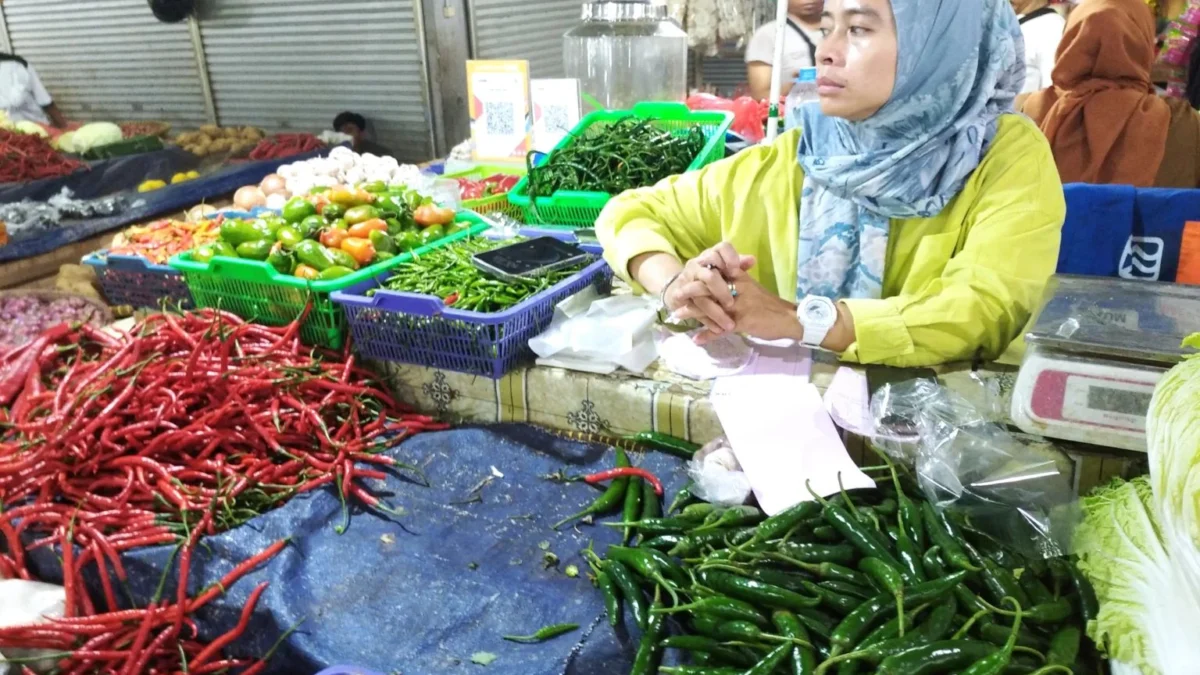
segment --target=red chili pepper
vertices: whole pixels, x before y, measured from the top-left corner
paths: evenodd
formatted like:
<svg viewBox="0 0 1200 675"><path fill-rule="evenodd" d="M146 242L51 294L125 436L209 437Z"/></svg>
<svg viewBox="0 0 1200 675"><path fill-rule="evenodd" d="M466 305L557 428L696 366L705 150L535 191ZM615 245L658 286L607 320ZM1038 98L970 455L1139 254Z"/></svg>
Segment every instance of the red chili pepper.
<svg viewBox="0 0 1200 675"><path fill-rule="evenodd" d="M661 482L655 475L648 471L639 467L618 467L613 469L608 470L584 476L584 481L591 484L607 481L615 478L628 477L640 477L651 483L657 495L663 496L663 487Z"/></svg>

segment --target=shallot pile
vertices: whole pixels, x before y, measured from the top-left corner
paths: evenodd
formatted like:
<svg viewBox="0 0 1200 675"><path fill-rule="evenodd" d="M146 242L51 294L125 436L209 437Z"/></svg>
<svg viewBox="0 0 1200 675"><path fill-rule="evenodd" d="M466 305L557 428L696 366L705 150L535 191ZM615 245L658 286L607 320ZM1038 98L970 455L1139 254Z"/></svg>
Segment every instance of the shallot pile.
<svg viewBox="0 0 1200 675"><path fill-rule="evenodd" d="M96 304L78 296L62 297L40 297L34 294L0 295L0 349L5 351L28 343L49 327L62 323L79 322L100 325L107 319L106 313Z"/></svg>

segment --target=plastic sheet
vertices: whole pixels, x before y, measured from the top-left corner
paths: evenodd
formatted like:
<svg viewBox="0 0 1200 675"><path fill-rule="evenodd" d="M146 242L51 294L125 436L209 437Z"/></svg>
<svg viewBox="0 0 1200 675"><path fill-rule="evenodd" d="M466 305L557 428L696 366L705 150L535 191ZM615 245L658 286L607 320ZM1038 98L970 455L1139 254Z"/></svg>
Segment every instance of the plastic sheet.
<svg viewBox="0 0 1200 675"><path fill-rule="evenodd" d="M1070 535L1079 516L1069 459L1050 444L1011 433L958 394L930 379L918 379L884 386L873 397L871 406L876 432L873 443L889 456L914 468L923 493L938 508L947 509L975 529L1032 558L1061 556L1071 551Z"/></svg>
<svg viewBox="0 0 1200 675"><path fill-rule="evenodd" d="M243 185L256 184L283 164L297 161L327 153L327 149L286 158L232 165L201 177L140 195L141 205L111 216L80 221L64 221L61 226L40 236L19 242L14 242L0 249L0 262L10 261L44 253L109 231L193 206L205 200L232 192ZM83 198L86 193L76 192L76 197Z"/></svg>
<svg viewBox="0 0 1200 675"><path fill-rule="evenodd" d="M168 179L175 173L195 169L199 164L200 158L179 148L168 149L88 163L90 169L73 173L62 177L24 183L0 183L0 204L25 200L44 201L57 194L64 188L70 189L77 199L92 199L135 188L146 179Z"/></svg>
<svg viewBox="0 0 1200 675"><path fill-rule="evenodd" d="M575 443L520 424L418 435L389 453L422 467L432 484L427 488L390 478L384 486L369 480L372 491L408 513L395 520L356 508L345 535L333 531L341 519L341 505L329 489L302 496L238 529L205 540L194 554L190 584L193 594L210 585L231 568L282 537L292 537L292 546L237 584L197 618L203 640L232 628L249 593L260 581L271 581L244 637L233 644L231 653L250 656L263 654L285 629L305 620L272 661L271 673L314 673L331 664L349 664L384 673L402 672L406 675L476 674L486 672L469 660L478 651L497 655L486 675L608 675L629 671L637 639L622 625L616 632L604 621L602 597L586 577L587 566L578 553L592 541L600 554L621 535L615 528L588 526L551 531L551 524L594 500L598 493L583 483L560 484L539 477L563 469L576 474L612 467L615 455L604 446ZM125 556L132 594L139 603L147 603L172 552L169 547L156 547ZM682 460L650 452L634 461L662 478L669 496L683 484L686 474ZM527 634L553 623L579 623L580 630L536 646L502 641L503 634ZM57 582L59 564L55 554L42 548L34 559L40 576ZM558 566L546 567L543 558L550 551L560 558ZM578 578L568 577L563 570L571 563L581 569ZM174 571L168 577L167 594L173 594Z"/></svg>
<svg viewBox="0 0 1200 675"><path fill-rule="evenodd" d="M692 491L699 499L723 506L735 506L743 504L750 498L752 490L749 479L743 471L726 437L722 435L707 444L698 451L688 466L689 475L694 484Z"/></svg>

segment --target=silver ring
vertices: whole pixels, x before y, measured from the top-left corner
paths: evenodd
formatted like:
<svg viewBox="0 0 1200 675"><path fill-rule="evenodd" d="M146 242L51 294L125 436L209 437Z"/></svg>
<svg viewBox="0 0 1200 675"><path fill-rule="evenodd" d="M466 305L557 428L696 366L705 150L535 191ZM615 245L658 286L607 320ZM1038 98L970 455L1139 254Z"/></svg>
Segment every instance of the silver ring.
<svg viewBox="0 0 1200 675"><path fill-rule="evenodd" d="M727 286L730 293L733 298L736 298L740 295L734 283L729 283Z"/></svg>

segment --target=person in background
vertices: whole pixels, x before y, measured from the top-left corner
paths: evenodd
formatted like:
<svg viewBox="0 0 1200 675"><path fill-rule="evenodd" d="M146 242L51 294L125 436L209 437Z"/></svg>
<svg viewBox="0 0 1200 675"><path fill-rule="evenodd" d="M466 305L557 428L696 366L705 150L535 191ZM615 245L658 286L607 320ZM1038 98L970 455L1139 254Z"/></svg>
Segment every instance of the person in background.
<svg viewBox="0 0 1200 675"><path fill-rule="evenodd" d="M16 55L0 52L0 111L5 112L11 122L28 121L46 125L50 124L60 129L66 127L66 120L43 85L35 69L26 61Z"/></svg>
<svg viewBox="0 0 1200 675"><path fill-rule="evenodd" d="M791 339L839 354L844 361L902 366L921 366L1001 355L1026 324L1056 267L1066 204L1048 142L1031 121L1011 110L1024 78L1019 24L1008 0L826 0L822 22L825 39L817 50L819 105L802 106L798 126L770 145L758 145L720 162L614 198L601 213L595 229L611 267L639 291L656 295L662 303L664 321L694 320L704 327L695 339L702 344L729 332L765 339Z"/></svg>
<svg viewBox="0 0 1200 675"><path fill-rule="evenodd" d="M822 39L820 24L824 0L789 0L788 9L789 15L783 55L781 95L786 96L801 69L816 66L816 50ZM747 46L745 56L750 94L756 100L766 100L769 96L775 47L776 23L770 22L761 27L754 33Z"/></svg>
<svg viewBox="0 0 1200 675"><path fill-rule="evenodd" d="M361 154L368 153L379 156L392 156L391 151L385 147L366 138L367 121L361 114L347 111L337 115L333 123L333 130L352 136L353 150Z"/></svg>
<svg viewBox="0 0 1200 675"><path fill-rule="evenodd" d="M1055 62L1057 50L1065 28L1065 19L1051 7L1048 0L1011 0L1014 9L1018 16L1025 45L1025 63L1026 71L1025 84L1016 104L1019 110L1027 95L1053 85L1051 77Z"/></svg>
<svg viewBox="0 0 1200 675"><path fill-rule="evenodd" d="M1053 74L1053 86L1030 96L1022 110L1037 123L1050 142L1062 181L1152 187L1196 188L1200 183L1200 118L1186 100L1164 98L1156 94L1150 78L1156 50L1156 27L1153 12L1142 0L1087 0L1071 13Z"/></svg>

